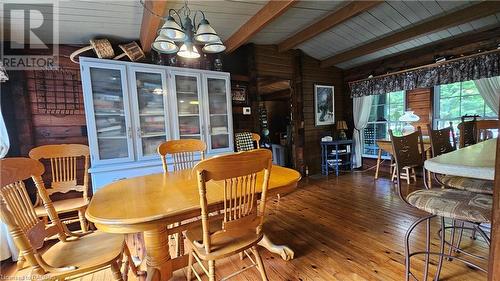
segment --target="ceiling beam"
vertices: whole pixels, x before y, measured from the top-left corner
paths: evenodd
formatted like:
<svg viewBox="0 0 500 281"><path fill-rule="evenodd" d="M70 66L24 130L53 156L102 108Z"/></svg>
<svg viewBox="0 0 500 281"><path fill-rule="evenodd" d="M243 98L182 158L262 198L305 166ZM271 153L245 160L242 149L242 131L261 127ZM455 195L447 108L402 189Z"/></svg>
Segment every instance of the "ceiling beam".
<svg viewBox="0 0 500 281"><path fill-rule="evenodd" d="M244 44L254 35L293 6L298 0L271 0L253 16L245 23L229 38L225 42L226 48L226 52L229 53L233 51L239 47Z"/></svg>
<svg viewBox="0 0 500 281"><path fill-rule="evenodd" d="M363 12L383 3L383 1L353 1L343 7L334 11L320 20L289 37L278 44L278 48L279 52L283 52L293 48L298 45L330 29Z"/></svg>
<svg viewBox="0 0 500 281"><path fill-rule="evenodd" d="M147 10L151 10L155 14L160 15L164 15L167 5L167 1L165 0L160 1L146 0L144 6L149 9L144 8L140 32L140 41L142 48L144 52L149 52L151 49L151 45L155 39L157 34L157 31L160 26L162 19L152 14L152 13Z"/></svg>
<svg viewBox="0 0 500 281"><path fill-rule="evenodd" d="M322 61L321 63L321 67L328 67L346 61L390 47L402 42L431 33L446 29L447 28L461 24L496 13L500 11L500 5L495 1L484 1L479 3L434 19L429 20L420 24L413 26L371 42L333 56Z"/></svg>

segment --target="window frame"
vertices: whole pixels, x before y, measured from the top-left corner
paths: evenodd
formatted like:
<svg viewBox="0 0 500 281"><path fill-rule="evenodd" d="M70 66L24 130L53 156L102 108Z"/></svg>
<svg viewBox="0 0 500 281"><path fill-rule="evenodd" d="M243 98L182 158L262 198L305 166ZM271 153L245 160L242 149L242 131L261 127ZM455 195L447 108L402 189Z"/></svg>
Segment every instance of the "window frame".
<svg viewBox="0 0 500 281"><path fill-rule="evenodd" d="M445 85L449 85L449 84L437 85L433 87L433 99L432 120L432 124L433 128L438 128L438 124L440 121L444 121L448 122L451 121L455 128L461 121L461 116L463 116L462 111L462 97L463 99L462 83L469 81L462 81L460 82L454 82L456 83L460 83L460 94L459 98L460 106L459 111L460 109L459 117L450 119L444 119L440 118L441 94L441 86ZM483 107L483 112L482 116L477 119L480 120L493 120L498 119L498 117L490 116L485 116L487 105L485 101ZM478 95L482 98L481 94ZM455 83L450 83L451 85Z"/></svg>
<svg viewBox="0 0 500 281"><path fill-rule="evenodd" d="M362 157L365 158L369 158L374 159L378 158L378 154L373 155L371 154L366 154L364 153L365 149L365 135L364 131L366 127L364 128L361 134L362 152ZM399 92L403 92L403 114L407 109L407 95L408 91L403 90L401 91L397 91L384 94L387 95L391 93ZM367 128L369 124L387 124L389 129L392 123L394 123L398 124L399 120L394 120L396 121L368 121L367 126ZM382 155L381 158L384 159L390 159L391 157L386 155ZM390 103L385 106L389 106L389 109L387 110L387 114L390 114ZM370 106L370 111L373 107L374 109L373 103ZM384 117L386 117L385 114ZM371 115L371 110L370 113Z"/></svg>

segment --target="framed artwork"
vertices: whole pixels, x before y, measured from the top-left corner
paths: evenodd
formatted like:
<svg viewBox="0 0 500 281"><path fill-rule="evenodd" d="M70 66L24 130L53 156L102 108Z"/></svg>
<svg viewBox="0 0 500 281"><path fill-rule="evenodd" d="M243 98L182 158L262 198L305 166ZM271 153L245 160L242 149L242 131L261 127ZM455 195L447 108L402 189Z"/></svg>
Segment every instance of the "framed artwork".
<svg viewBox="0 0 500 281"><path fill-rule="evenodd" d="M321 85L315 84L314 87L314 101L315 121L315 125L318 126L326 125L330 125L334 124L335 120L334 109L334 86L325 85Z"/></svg>
<svg viewBox="0 0 500 281"><path fill-rule="evenodd" d="M232 96L232 103L236 105L247 105L248 101L247 87L243 85L239 85L237 84L233 86L232 86L231 90Z"/></svg>

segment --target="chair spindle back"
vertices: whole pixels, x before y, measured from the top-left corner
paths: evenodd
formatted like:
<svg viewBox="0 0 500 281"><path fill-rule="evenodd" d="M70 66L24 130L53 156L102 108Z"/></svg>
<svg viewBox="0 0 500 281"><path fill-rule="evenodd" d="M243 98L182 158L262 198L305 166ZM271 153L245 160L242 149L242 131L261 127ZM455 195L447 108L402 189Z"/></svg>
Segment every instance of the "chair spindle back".
<svg viewBox="0 0 500 281"><path fill-rule="evenodd" d="M197 154L199 154L202 161L205 157L206 145L203 141L195 139L183 139L181 140L173 140L167 141L159 145L157 149L158 153L160 154L163 165L164 172L168 172L168 167L167 156L169 153L172 157L173 163L172 163L174 171L189 169L193 168L198 161Z"/></svg>
<svg viewBox="0 0 500 281"><path fill-rule="evenodd" d="M41 177L45 170L43 164L36 160L27 158L8 158L0 160L0 203L1 219L7 226L16 246L19 249L20 253L32 267L33 271L38 274L45 273L43 261L36 251L43 246L45 239L57 234L60 240L65 241L66 235L56 212L47 194ZM32 178L41 196L45 199L44 203L52 223L48 226L40 219L36 215L34 207L25 188L24 182L30 178Z"/></svg>
<svg viewBox="0 0 500 281"><path fill-rule="evenodd" d="M264 217L267 191L272 164L272 153L264 148L250 151L221 156L202 161L192 169L197 173L200 198L201 213L203 233L203 244L207 252L211 252L211 241L219 236L228 235L237 235L238 229L255 229L257 235L261 233ZM213 181L218 185L223 187L223 215L222 230L214 233L209 232L208 204L207 195L215 186L206 183ZM257 207L257 199L260 199L260 203ZM259 191L262 195L258 198Z"/></svg>
<svg viewBox="0 0 500 281"><path fill-rule="evenodd" d="M88 175L90 151L88 146L80 144L59 144L55 145L46 145L33 148L29 153L30 158L38 160L46 159L50 161L51 177L51 189L47 190L50 196L55 193L66 193L70 191L76 191L83 192L83 197L88 201ZM83 185L78 185L77 180L77 164L80 159L83 159L84 163Z"/></svg>

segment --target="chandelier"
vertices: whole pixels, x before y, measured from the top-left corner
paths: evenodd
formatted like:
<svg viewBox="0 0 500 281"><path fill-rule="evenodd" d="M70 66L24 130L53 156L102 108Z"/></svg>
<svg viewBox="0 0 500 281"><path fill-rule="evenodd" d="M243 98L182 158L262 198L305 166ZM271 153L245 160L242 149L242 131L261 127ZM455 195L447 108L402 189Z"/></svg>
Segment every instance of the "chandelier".
<svg viewBox="0 0 500 281"><path fill-rule="evenodd" d="M195 11L191 20L191 11L187 5L187 0L179 10L170 9L167 18L156 14L147 7L142 0L140 1L144 8L153 15L162 18L165 22L161 28L157 32L157 36L151 46L156 52L167 54L172 54L176 53L180 56L186 58L199 58L200 54L196 45L201 45L203 53L218 53L223 52L226 48L221 39L211 26L206 18L204 13L199 10ZM203 18L196 24L196 21L198 14ZM177 16L177 22L174 17Z"/></svg>

